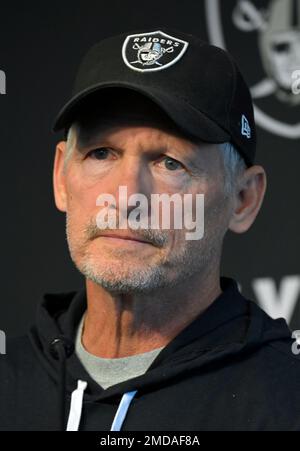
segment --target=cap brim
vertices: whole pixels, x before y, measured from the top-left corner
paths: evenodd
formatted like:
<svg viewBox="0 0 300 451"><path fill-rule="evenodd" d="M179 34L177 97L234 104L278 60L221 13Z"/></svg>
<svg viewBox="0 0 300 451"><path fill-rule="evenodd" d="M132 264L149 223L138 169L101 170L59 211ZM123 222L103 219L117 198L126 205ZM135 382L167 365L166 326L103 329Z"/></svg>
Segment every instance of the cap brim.
<svg viewBox="0 0 300 451"><path fill-rule="evenodd" d="M230 140L230 134L203 113L188 103L183 99L171 97L156 89L148 86L143 86L122 82L107 82L94 86L82 91L65 104L56 117L52 130L55 132L70 126L74 117L74 112L80 110L80 105L95 93L108 88L123 88L135 91L147 97L159 106L183 132L198 138L206 142L215 143L221 143Z"/></svg>

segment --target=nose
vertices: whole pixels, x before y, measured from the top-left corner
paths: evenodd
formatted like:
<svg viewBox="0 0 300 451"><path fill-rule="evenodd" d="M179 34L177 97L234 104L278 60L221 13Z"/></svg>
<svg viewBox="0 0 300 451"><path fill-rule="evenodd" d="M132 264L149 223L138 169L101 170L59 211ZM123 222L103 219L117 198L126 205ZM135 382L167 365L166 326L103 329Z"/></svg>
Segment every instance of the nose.
<svg viewBox="0 0 300 451"><path fill-rule="evenodd" d="M115 190L116 208L121 217L127 219L131 211L138 207L139 209L149 216L149 208L153 183L150 170L145 160L140 156L131 156L124 159L120 165L117 174L115 174ZM142 198L148 202L145 203L139 203ZM148 211L145 211L146 205L147 204ZM132 204L129 204L131 199ZM119 189L123 186L122 190Z"/></svg>

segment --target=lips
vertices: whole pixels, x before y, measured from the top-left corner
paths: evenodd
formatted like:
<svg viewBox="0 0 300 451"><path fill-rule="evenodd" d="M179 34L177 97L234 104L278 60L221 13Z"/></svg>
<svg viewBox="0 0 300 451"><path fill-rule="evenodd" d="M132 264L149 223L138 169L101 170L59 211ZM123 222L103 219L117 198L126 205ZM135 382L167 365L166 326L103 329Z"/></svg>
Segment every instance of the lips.
<svg viewBox="0 0 300 451"><path fill-rule="evenodd" d="M102 237L112 238L114 239L123 240L140 243L152 244L152 243L144 239L141 239L136 237L132 235L124 234L104 233L102 233L97 236Z"/></svg>

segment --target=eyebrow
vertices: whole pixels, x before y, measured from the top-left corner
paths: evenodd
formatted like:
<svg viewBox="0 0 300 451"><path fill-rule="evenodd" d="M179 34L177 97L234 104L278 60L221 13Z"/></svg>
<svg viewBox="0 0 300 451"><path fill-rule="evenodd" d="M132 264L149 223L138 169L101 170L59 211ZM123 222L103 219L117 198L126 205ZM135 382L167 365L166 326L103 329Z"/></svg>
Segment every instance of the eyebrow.
<svg viewBox="0 0 300 451"><path fill-rule="evenodd" d="M76 146L79 151L83 150L87 147L98 143L101 140L103 140L103 132L99 131L96 132L92 130L91 131L87 130L82 131L80 127L78 127L76 131Z"/></svg>
<svg viewBox="0 0 300 451"><path fill-rule="evenodd" d="M199 151L198 146L194 146L188 149L187 153L183 153L177 146L169 146L158 144L157 145L150 147L146 154L150 156L159 153L167 153L173 150L177 154L172 158L180 158L180 155L190 162L191 164L196 163L197 156ZM110 144L109 138L101 136L87 138L86 140L82 139L77 140L76 147L79 152L84 152L85 148L98 147L104 146L113 148L119 152L123 154L124 150L114 144Z"/></svg>
<svg viewBox="0 0 300 451"><path fill-rule="evenodd" d="M108 131L108 125L111 131L111 129L119 127L121 123L114 124L104 119L100 127L97 126L98 130L92 128L90 129L81 129L79 125L77 129L76 149L82 153L88 147L99 146L101 142L108 147L110 146L109 141L105 135L105 132ZM199 170L199 160L198 158L200 146L206 143L195 137L184 135L177 130L179 137L186 139L190 142L189 151L184 157L188 164L194 168ZM157 148L151 151L153 154L160 150L163 154L171 150L171 148L167 149L166 147ZM136 123L136 118L132 117L128 121L128 117L124 123ZM180 152L177 148L178 157L174 156L173 159L180 158ZM112 145L117 151L122 152L122 149ZM138 125L142 124L142 120L140 117ZM149 124L149 121L145 120L144 123ZM173 150L177 150L175 146ZM171 129L174 133L174 129Z"/></svg>

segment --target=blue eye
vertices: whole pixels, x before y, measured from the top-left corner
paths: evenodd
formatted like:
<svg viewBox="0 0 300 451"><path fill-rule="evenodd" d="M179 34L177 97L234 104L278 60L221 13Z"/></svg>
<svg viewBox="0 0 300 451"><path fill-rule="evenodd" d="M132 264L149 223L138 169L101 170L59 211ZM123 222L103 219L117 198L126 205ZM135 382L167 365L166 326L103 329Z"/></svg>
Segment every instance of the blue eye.
<svg viewBox="0 0 300 451"><path fill-rule="evenodd" d="M174 159L170 157L167 157L163 160L165 161L165 165L166 169L171 170L169 171L173 171L184 168L183 167L183 165L181 163Z"/></svg>
<svg viewBox="0 0 300 451"><path fill-rule="evenodd" d="M104 148L99 148L95 149L90 152L89 152L88 156L91 157L92 157L98 160L103 160L107 158L109 151L109 149L102 147Z"/></svg>

